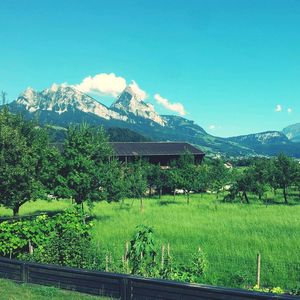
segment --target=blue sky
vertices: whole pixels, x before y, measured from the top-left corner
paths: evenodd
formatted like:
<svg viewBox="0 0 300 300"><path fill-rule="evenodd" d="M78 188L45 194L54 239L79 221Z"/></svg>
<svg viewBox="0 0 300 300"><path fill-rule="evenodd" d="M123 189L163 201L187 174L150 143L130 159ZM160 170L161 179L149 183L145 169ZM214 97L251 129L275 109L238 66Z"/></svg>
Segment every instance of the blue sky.
<svg viewBox="0 0 300 300"><path fill-rule="evenodd" d="M168 110L154 99L154 94L159 94L161 98L168 99L167 105L178 103L182 104L186 113L185 117L194 120L210 133L220 136L227 136L257 132L267 130L280 130L286 126L300 121L300 0L294 0L219 0L177 0L128 0L124 1L78 0L51 1L19 0L0 0L0 90L5 90L10 100L15 99L20 92L29 86L39 90L49 87L53 83L80 84L86 77L104 73L108 74L112 73L130 83L133 79L148 95L147 101L152 102L159 113L178 113ZM106 106L112 102L111 97L97 95Z"/></svg>

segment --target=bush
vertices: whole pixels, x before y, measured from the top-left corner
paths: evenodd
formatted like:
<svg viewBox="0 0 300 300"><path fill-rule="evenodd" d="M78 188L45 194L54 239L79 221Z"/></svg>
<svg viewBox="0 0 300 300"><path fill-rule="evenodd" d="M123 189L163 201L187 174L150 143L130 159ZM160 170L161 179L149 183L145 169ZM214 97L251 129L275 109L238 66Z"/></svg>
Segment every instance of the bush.
<svg viewBox="0 0 300 300"><path fill-rule="evenodd" d="M16 257L21 259L43 263L48 263L66 266L84 268L93 268L93 260L94 254L91 245L91 239L90 230L92 223L86 221L86 217L80 209L74 208L59 214L51 218L45 215L42 215L30 221L5 222L0 225L0 250L5 256ZM33 249L33 253L29 253L29 241Z"/></svg>

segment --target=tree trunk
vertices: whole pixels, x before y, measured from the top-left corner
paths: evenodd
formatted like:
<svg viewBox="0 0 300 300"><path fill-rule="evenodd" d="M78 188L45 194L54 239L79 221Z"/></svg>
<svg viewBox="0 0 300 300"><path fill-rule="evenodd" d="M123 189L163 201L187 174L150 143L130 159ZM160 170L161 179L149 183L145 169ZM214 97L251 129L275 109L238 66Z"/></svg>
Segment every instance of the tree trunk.
<svg viewBox="0 0 300 300"><path fill-rule="evenodd" d="M187 196L187 204L189 204L189 191L186 192Z"/></svg>
<svg viewBox="0 0 300 300"><path fill-rule="evenodd" d="M250 203L248 197L247 193L245 191L243 192L243 196L244 196L247 203L248 205Z"/></svg>
<svg viewBox="0 0 300 300"><path fill-rule="evenodd" d="M140 207L142 213L144 210L143 198L141 196L140 201L141 206Z"/></svg>
<svg viewBox="0 0 300 300"><path fill-rule="evenodd" d="M20 207L17 203L13 208L13 216L18 216L19 214L19 209Z"/></svg>
<svg viewBox="0 0 300 300"><path fill-rule="evenodd" d="M173 194L173 199L175 202L176 190L177 189L174 189Z"/></svg>
<svg viewBox="0 0 300 300"><path fill-rule="evenodd" d="M159 191L159 199L161 199L162 193L162 188L160 188Z"/></svg>
<svg viewBox="0 0 300 300"><path fill-rule="evenodd" d="M288 204L287 195L286 187L284 187L283 190L283 192L285 204Z"/></svg>
<svg viewBox="0 0 300 300"><path fill-rule="evenodd" d="M150 185L149 190L149 198L153 197L152 196L152 187Z"/></svg>

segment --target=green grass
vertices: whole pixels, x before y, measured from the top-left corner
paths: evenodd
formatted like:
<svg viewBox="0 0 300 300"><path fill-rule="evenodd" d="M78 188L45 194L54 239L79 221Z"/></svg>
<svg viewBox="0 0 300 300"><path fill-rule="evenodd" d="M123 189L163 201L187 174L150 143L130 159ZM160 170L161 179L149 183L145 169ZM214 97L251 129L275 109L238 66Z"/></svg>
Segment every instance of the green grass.
<svg viewBox="0 0 300 300"><path fill-rule="evenodd" d="M209 265L209 270L205 282L210 284L226 286L249 286L255 284L256 268L256 253L261 253L262 260L261 279L262 285L269 287L279 286L285 289L291 289L300 284L300 205L288 205L279 204L265 205L257 201L249 205L237 203L223 203L215 201L215 195L202 195L193 194L188 206L183 196L177 196L175 202L171 196L165 196L161 199L145 199L144 204L145 208L143 213L140 212L139 200L135 201L132 208L130 199L126 200L122 208L119 203L110 203L105 202L97 203L92 212L95 218L93 232L95 245L112 253L115 260L120 258L124 254L125 242L129 240L134 232L137 225L142 224L149 225L154 228L159 245L170 243L171 253L177 261L186 262L199 246L206 252ZM52 202L39 201L28 203L21 208L21 213L26 214L47 209L56 210L71 205L70 201ZM9 213L1 207L0 215Z"/></svg>
<svg viewBox="0 0 300 300"><path fill-rule="evenodd" d="M18 284L8 280L0 279L0 300L50 300L48 299L55 300L95 300L108 299L110 298L99 297L86 295L75 292L66 291L62 290L52 287L44 287L36 285L22 284Z"/></svg>

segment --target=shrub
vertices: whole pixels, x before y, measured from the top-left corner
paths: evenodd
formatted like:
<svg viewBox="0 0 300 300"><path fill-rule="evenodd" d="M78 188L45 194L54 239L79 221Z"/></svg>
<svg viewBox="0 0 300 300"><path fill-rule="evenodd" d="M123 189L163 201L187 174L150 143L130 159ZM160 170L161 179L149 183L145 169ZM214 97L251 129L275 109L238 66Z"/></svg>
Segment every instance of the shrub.
<svg viewBox="0 0 300 300"><path fill-rule="evenodd" d="M57 265L84 268L94 268L93 258L94 256L93 249L91 246L91 239L90 230L92 223L86 221L86 217L79 208L70 209L51 218L45 215L39 216L32 220L27 221L7 222L0 223L0 251L4 256L17 257L21 259L44 263L59 264ZM29 253L28 245L29 241L34 250L33 253Z"/></svg>

